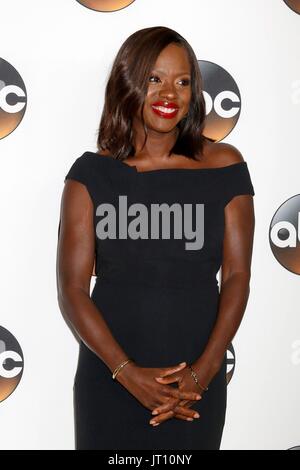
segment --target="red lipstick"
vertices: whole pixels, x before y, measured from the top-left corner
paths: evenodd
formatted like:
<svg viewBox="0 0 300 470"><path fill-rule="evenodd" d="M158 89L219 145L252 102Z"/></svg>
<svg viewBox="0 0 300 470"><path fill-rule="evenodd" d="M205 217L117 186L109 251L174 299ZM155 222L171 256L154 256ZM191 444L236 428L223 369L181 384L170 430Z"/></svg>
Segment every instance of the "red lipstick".
<svg viewBox="0 0 300 470"><path fill-rule="evenodd" d="M153 112L154 112L161 117L168 119L174 118L178 112L179 108L177 104L173 102L167 102L167 104L165 104L166 102L161 100L156 102L151 105Z"/></svg>

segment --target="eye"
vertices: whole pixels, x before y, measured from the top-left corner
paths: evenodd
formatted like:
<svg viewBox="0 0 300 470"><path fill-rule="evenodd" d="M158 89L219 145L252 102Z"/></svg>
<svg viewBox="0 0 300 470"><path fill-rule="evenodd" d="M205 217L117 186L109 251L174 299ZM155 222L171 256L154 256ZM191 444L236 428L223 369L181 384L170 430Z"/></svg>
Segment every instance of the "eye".
<svg viewBox="0 0 300 470"><path fill-rule="evenodd" d="M179 81L183 83L182 84L183 86L187 86L190 85L190 79L183 79Z"/></svg>
<svg viewBox="0 0 300 470"><path fill-rule="evenodd" d="M160 80L158 76L154 75L152 75L149 77L149 81L153 83L154 83L158 80ZM152 80L153 79L155 80Z"/></svg>

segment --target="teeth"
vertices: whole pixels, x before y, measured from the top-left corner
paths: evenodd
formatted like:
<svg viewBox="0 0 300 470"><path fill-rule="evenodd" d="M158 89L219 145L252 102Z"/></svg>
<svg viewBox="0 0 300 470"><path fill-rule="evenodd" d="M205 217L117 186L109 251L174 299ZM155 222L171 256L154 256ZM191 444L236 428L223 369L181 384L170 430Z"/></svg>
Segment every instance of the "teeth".
<svg viewBox="0 0 300 470"><path fill-rule="evenodd" d="M175 108L167 108L159 106L151 106L155 109L159 110L164 113L169 113L169 114L174 112L177 109Z"/></svg>

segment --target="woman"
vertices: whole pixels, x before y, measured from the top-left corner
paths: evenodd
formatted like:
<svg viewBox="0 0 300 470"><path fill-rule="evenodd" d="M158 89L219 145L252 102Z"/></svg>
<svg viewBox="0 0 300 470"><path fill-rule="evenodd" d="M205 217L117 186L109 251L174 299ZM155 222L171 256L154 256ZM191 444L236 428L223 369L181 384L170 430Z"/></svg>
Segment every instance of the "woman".
<svg viewBox="0 0 300 470"><path fill-rule="evenodd" d="M210 142L203 135L205 112L201 77L196 56L187 41L175 31L165 27L152 27L135 32L124 43L116 56L107 85L98 139L98 152L88 151L76 159L68 172L62 198L57 267L58 296L60 308L80 339L79 359L74 384L74 398L76 449L219 449L225 420L226 400L226 351L240 324L248 300L254 226L253 188L246 162L234 145ZM91 297L89 290L95 258L97 279ZM220 292L216 275L221 266Z"/></svg>

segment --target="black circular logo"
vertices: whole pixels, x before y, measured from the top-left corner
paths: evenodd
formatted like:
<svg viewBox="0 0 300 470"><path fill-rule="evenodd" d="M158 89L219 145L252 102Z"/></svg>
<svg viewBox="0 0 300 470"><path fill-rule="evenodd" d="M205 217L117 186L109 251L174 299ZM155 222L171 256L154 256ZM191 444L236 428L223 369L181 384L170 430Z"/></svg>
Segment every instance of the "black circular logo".
<svg viewBox="0 0 300 470"><path fill-rule="evenodd" d="M269 231L269 240L272 252L279 263L289 271L295 274L300 274L300 193L290 198L279 207L272 219Z"/></svg>
<svg viewBox="0 0 300 470"><path fill-rule="evenodd" d="M200 60L198 61L203 80L203 90L206 106L206 124L203 132L205 136L215 141L219 141L223 139L230 133L237 123L240 114L241 106L241 96L237 85L234 79L225 69L218 65L208 61Z"/></svg>
<svg viewBox="0 0 300 470"><path fill-rule="evenodd" d="M101 12L112 12L120 10L127 7L128 6L134 2L136 0L77 0L77 2L90 9Z"/></svg>
<svg viewBox="0 0 300 470"><path fill-rule="evenodd" d="M15 130L21 121L25 113L26 108L27 96L24 83L20 75L14 67L4 59L0 58L0 139L5 137Z"/></svg>
<svg viewBox="0 0 300 470"><path fill-rule="evenodd" d="M22 350L16 338L6 329L0 326L0 402L4 400L13 393L20 381L23 373L24 361Z"/></svg>

